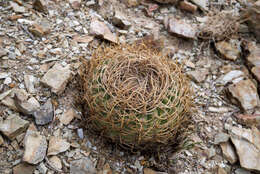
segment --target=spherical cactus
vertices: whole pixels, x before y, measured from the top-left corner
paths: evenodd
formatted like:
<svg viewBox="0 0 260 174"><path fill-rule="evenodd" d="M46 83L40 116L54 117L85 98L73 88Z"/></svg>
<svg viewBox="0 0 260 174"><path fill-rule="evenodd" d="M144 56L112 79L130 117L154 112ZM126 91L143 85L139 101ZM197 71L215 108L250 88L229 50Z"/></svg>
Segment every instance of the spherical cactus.
<svg viewBox="0 0 260 174"><path fill-rule="evenodd" d="M189 82L182 73L181 69L177 63L164 57L161 53L149 48L144 44L133 44L131 45L125 45L111 46L97 49L89 62L85 63L82 72L84 99L88 112L88 116L89 123L96 131L101 132L103 136L110 138L114 141L131 148L140 148L155 145L172 143L179 128L187 117L191 106L191 91L189 87Z"/></svg>

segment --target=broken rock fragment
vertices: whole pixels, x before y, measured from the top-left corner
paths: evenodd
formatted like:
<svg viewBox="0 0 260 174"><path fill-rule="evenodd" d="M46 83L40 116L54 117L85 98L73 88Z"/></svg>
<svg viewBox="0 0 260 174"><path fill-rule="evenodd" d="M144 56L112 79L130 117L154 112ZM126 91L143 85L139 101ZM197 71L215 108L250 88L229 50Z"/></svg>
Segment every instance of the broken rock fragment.
<svg viewBox="0 0 260 174"><path fill-rule="evenodd" d="M233 61L240 57L241 51L240 42L237 40L233 40L234 39L228 41L221 41L216 43L215 46L217 50L224 58L229 60L233 60Z"/></svg>
<svg viewBox="0 0 260 174"><path fill-rule="evenodd" d="M185 10L189 12L194 13L197 11L197 6L196 6L193 4L185 0L183 2L182 0L179 4L180 8L183 10Z"/></svg>
<svg viewBox="0 0 260 174"><path fill-rule="evenodd" d="M0 131L11 140L16 139L14 138L21 134L25 131L29 124L30 123L26 120L24 120L17 115L15 114L7 117L7 119L1 122L0 123Z"/></svg>
<svg viewBox="0 0 260 174"><path fill-rule="evenodd" d="M251 70L251 71L255 76L258 81L260 82L260 65L256 67L253 67Z"/></svg>
<svg viewBox="0 0 260 174"><path fill-rule="evenodd" d="M12 1L9 1L10 5L14 11L14 12L21 13L25 13L26 11L25 7L21 6L16 3Z"/></svg>
<svg viewBox="0 0 260 174"><path fill-rule="evenodd" d="M69 143L65 140L59 137L56 137L52 136L49 141L49 146L47 155L49 156L50 155L56 155L62 152L63 152L67 151L70 147L70 143Z"/></svg>
<svg viewBox="0 0 260 174"><path fill-rule="evenodd" d="M32 165L25 163L21 163L19 164L13 168L13 174L33 174L33 173L35 169L35 167L36 166Z"/></svg>
<svg viewBox="0 0 260 174"><path fill-rule="evenodd" d="M247 79L248 80L241 80L238 82L229 86L228 88L233 97L237 99L240 103L244 110L247 110L252 109L259 105L260 101L259 102L259 97L257 91L257 89L255 85L251 80Z"/></svg>
<svg viewBox="0 0 260 174"><path fill-rule="evenodd" d="M208 74L209 73L207 69L202 69L200 70L196 70L187 72L188 76L196 82L199 83L203 82L206 78Z"/></svg>
<svg viewBox="0 0 260 174"><path fill-rule="evenodd" d="M53 119L54 114L53 107L51 100L52 99L48 99L46 103L37 110L34 113L33 111L33 115L35 119L36 124L39 125L44 125L50 123Z"/></svg>
<svg viewBox="0 0 260 174"><path fill-rule="evenodd" d="M155 0L156 2L163 3L176 3L180 0Z"/></svg>
<svg viewBox="0 0 260 174"><path fill-rule="evenodd" d="M32 94L36 93L36 91L34 85L36 81L36 78L32 75L24 75L24 80L27 91Z"/></svg>
<svg viewBox="0 0 260 174"><path fill-rule="evenodd" d="M113 18L112 21L114 25L119 27L123 29L128 29L131 25L131 24L127 19L125 15L121 12L117 10L116 10Z"/></svg>
<svg viewBox="0 0 260 174"><path fill-rule="evenodd" d="M260 171L260 167L259 163L260 159L260 133L258 129L254 127L251 129L247 129L235 127L230 126L232 127L228 127L232 142L234 145L239 158L240 164L242 167L248 170L254 170L259 172Z"/></svg>
<svg viewBox="0 0 260 174"><path fill-rule="evenodd" d="M81 0L69 0L69 2L72 8L76 10L80 9L81 5Z"/></svg>
<svg viewBox="0 0 260 174"><path fill-rule="evenodd" d="M182 37L190 39L196 39L196 31L195 27L187 23L182 20L179 20L174 18L170 18L167 22L168 22L166 25L168 29L169 32L173 34L175 34Z"/></svg>
<svg viewBox="0 0 260 174"><path fill-rule="evenodd" d="M45 0L34 0L33 4L33 8L36 10L37 10L41 12L47 12L47 4Z"/></svg>
<svg viewBox="0 0 260 174"><path fill-rule="evenodd" d="M25 100L21 100L17 97L15 95L15 104L18 110L23 113L27 115L30 115L34 113L32 112L35 112L39 107L40 109L40 105L38 101L33 97L29 98L31 99Z"/></svg>
<svg viewBox="0 0 260 174"><path fill-rule="evenodd" d="M64 125L68 125L74 118L74 116L75 118L77 114L73 108L70 109L64 113L59 117L60 122L64 124Z"/></svg>
<svg viewBox="0 0 260 174"><path fill-rule="evenodd" d="M91 21L90 28L90 33L96 36L102 37L103 38L114 43L117 43L118 41L118 39L116 35L112 33L106 24L96 19L94 19Z"/></svg>
<svg viewBox="0 0 260 174"><path fill-rule="evenodd" d="M72 73L70 69L70 66L68 65L64 67L60 64L57 63L42 77L41 82L45 85L51 88L51 91L57 94L60 94L64 91L66 86L68 82L71 77Z"/></svg>
<svg viewBox="0 0 260 174"><path fill-rule="evenodd" d="M37 130L33 124L31 124L28 129L25 136L24 141L24 145L25 149L23 157L23 161L24 161L31 164L37 164L42 161L45 157L47 149L47 142L45 136L41 135Z"/></svg>
<svg viewBox="0 0 260 174"><path fill-rule="evenodd" d="M70 174L84 174L86 173L91 174L95 174L96 172L95 166L94 164L89 158L85 157L86 158L82 158L77 160L71 161L70 166Z"/></svg>
<svg viewBox="0 0 260 174"><path fill-rule="evenodd" d="M49 158L49 162L50 166L51 166L55 169L57 170L61 170L62 168L62 164L60 158L56 156L53 156Z"/></svg>
<svg viewBox="0 0 260 174"><path fill-rule="evenodd" d="M236 163L238 159L234 148L230 143L231 142L223 142L225 143L221 143L220 146L222 150L222 152L225 158L232 164Z"/></svg>

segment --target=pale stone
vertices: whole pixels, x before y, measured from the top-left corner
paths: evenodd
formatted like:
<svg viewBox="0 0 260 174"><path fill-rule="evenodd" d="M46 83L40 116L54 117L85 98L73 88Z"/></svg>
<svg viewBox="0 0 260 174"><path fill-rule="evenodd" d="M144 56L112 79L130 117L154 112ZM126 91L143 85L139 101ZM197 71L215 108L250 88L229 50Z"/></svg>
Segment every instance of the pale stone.
<svg viewBox="0 0 260 174"><path fill-rule="evenodd" d="M196 27L193 26L181 20L178 20L174 18L170 18L168 22L168 23L167 27L169 32L185 38L194 39L196 39Z"/></svg>
<svg viewBox="0 0 260 174"><path fill-rule="evenodd" d="M234 148L229 142L225 142L220 144L222 151L223 154L226 159L232 164L236 163L238 159Z"/></svg>
<svg viewBox="0 0 260 174"><path fill-rule="evenodd" d="M30 123L26 120L21 119L18 115L9 115L6 120L2 121L0 124L0 131L6 136L10 139L12 140L19 135L25 131L29 124Z"/></svg>
<svg viewBox="0 0 260 174"><path fill-rule="evenodd" d="M241 51L240 42L236 40L229 40L231 41L226 42L228 41L222 41L218 42L215 44L216 48L223 57L229 60L235 60L240 57Z"/></svg>
<svg viewBox="0 0 260 174"><path fill-rule="evenodd" d="M65 140L59 137L56 137L52 136L49 141L49 146L47 155L49 156L50 155L56 155L62 152L63 152L67 151L70 147L70 143L69 143Z"/></svg>
<svg viewBox="0 0 260 174"><path fill-rule="evenodd" d="M51 88L52 92L57 93L55 94L60 94L64 91L66 86L68 82L71 77L72 73L70 69L70 66L68 65L64 67L60 64L57 63L42 77L41 82L45 85Z"/></svg>
<svg viewBox="0 0 260 174"><path fill-rule="evenodd" d="M244 72L237 70L233 70L229 72L223 76L218 80L221 84L226 85L227 83L232 81L233 80L242 76L244 76Z"/></svg>
<svg viewBox="0 0 260 174"><path fill-rule="evenodd" d="M36 124L39 125L44 125L50 123L53 119L54 113L52 104L51 99L48 99L46 103L39 108L34 113L33 111L33 115L35 119Z"/></svg>
<svg viewBox="0 0 260 174"><path fill-rule="evenodd" d="M30 115L38 109L40 108L40 103L33 97L31 97L31 98L25 101L22 101L17 98L15 98L16 100L15 99L15 104L19 111L25 114L26 114Z"/></svg>
<svg viewBox="0 0 260 174"><path fill-rule="evenodd" d="M32 75L24 75L24 80L27 91L32 94L36 93L36 91L34 85L36 81L36 78Z"/></svg>
<svg viewBox="0 0 260 174"><path fill-rule="evenodd" d="M96 172L96 170L94 164L89 158L85 157L86 158L82 158L77 160L71 161L70 166L70 174L87 174L85 173L91 174L95 174Z"/></svg>
<svg viewBox="0 0 260 174"><path fill-rule="evenodd" d="M62 164L60 158L57 157L57 156L53 156L49 158L49 164L54 168L58 170L61 170L62 168Z"/></svg>
<svg viewBox="0 0 260 174"><path fill-rule="evenodd" d="M199 83L203 82L206 78L209 72L207 69L203 69L199 70L196 70L187 72L187 75L196 82Z"/></svg>
<svg viewBox="0 0 260 174"><path fill-rule="evenodd" d="M33 174L33 173L35 169L35 167L36 166L32 165L25 163L21 163L19 164L13 168L13 174Z"/></svg>
<svg viewBox="0 0 260 174"><path fill-rule="evenodd" d="M45 157L47 149L47 142L45 136L42 135L38 132L33 124L31 124L26 133L24 140L24 145L25 149L23 157L23 161L27 162L31 164L37 164L42 161Z"/></svg>
<svg viewBox="0 0 260 174"><path fill-rule="evenodd" d="M252 109L259 105L260 101L259 102L259 97L257 91L257 89L255 85L251 80L247 79L248 80L240 80L238 83L230 85L228 88L230 92L234 98L238 99L244 110L247 110Z"/></svg>
<svg viewBox="0 0 260 174"><path fill-rule="evenodd" d="M59 119L61 123L65 124L63 125L68 125L74 118L76 114L77 114L73 108L70 109L64 113L65 114L60 115Z"/></svg>

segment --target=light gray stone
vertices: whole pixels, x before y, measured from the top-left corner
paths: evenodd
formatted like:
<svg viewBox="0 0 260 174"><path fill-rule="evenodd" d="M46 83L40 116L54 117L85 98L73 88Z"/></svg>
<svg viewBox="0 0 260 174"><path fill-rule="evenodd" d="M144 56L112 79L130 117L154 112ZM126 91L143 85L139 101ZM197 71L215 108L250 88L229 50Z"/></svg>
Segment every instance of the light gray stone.
<svg viewBox="0 0 260 174"><path fill-rule="evenodd" d="M56 137L52 136L49 141L49 146L47 155L49 156L50 155L56 155L62 152L63 152L67 151L70 147L70 143L69 143L65 140L60 137Z"/></svg>
<svg viewBox="0 0 260 174"><path fill-rule="evenodd" d="M57 94L61 94L64 91L67 84L72 75L72 73L70 69L70 65L68 65L64 67L60 64L57 63L42 77L41 82L45 85L51 88L51 91Z"/></svg>
<svg viewBox="0 0 260 174"><path fill-rule="evenodd" d="M44 125L50 123L53 119L54 113L52 104L51 99L48 99L46 103L39 108L34 113L33 111L33 115L35 119L35 123L38 125Z"/></svg>
<svg viewBox="0 0 260 174"><path fill-rule="evenodd" d="M84 158L72 161L71 160L70 167L70 174L87 174L85 173L91 174L95 174L96 172L96 170L94 164L89 158L85 157Z"/></svg>

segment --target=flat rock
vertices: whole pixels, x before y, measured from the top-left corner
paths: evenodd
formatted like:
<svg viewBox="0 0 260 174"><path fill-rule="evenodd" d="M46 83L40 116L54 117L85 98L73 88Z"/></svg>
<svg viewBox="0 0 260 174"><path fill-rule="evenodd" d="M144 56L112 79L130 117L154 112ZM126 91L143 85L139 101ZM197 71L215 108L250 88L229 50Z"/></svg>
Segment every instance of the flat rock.
<svg viewBox="0 0 260 174"><path fill-rule="evenodd" d="M226 85L228 83L233 81L233 80L238 78L244 76L244 72L243 72L239 70L233 70L229 72L223 76L218 79L218 80L222 85Z"/></svg>
<svg viewBox="0 0 260 174"><path fill-rule="evenodd" d="M53 156L49 158L49 163L53 168L57 170L61 170L62 168L62 164L60 158L56 156Z"/></svg>
<svg viewBox="0 0 260 174"><path fill-rule="evenodd" d="M187 75L193 80L198 83L199 83L203 82L206 78L209 72L207 69L202 69L200 70L196 70L187 72Z"/></svg>
<svg viewBox="0 0 260 174"><path fill-rule="evenodd" d="M228 141L230 136L228 134L221 132L215 135L214 144L218 144L227 142Z"/></svg>
<svg viewBox="0 0 260 174"><path fill-rule="evenodd" d="M16 96L15 99L15 104L18 110L23 113L27 115L31 115L32 114L40 108L40 103L33 97L32 97L27 100L23 101L19 100Z"/></svg>
<svg viewBox="0 0 260 174"><path fill-rule="evenodd" d="M112 33L108 27L105 23L100 21L96 19L92 19L90 26L90 33L93 35L104 38L105 39L114 43L118 43L118 39L116 35Z"/></svg>
<svg viewBox="0 0 260 174"><path fill-rule="evenodd" d="M26 11L25 7L21 6L14 2L10 1L9 0L10 5L14 11L14 12L21 13L25 13Z"/></svg>
<svg viewBox="0 0 260 174"><path fill-rule="evenodd" d="M206 10L207 12L208 8L208 0L190 0L195 4L202 10Z"/></svg>
<svg viewBox="0 0 260 174"><path fill-rule="evenodd" d="M156 2L163 3L176 3L180 0L155 0Z"/></svg>
<svg viewBox="0 0 260 174"><path fill-rule="evenodd" d="M235 174L251 174L251 172L241 168L239 168L235 170Z"/></svg>
<svg viewBox="0 0 260 174"><path fill-rule="evenodd" d="M64 67L60 64L56 63L50 70L48 70L46 74L42 77L41 82L45 85L51 88L51 91L57 94L60 94L64 91L67 84L67 83L71 77L72 73L70 69L70 66L68 65Z"/></svg>
<svg viewBox="0 0 260 174"><path fill-rule="evenodd" d="M260 41L260 19L259 21L260 17L260 0L256 1L249 9L248 7L248 17L249 15L248 20L249 28L253 33L254 31L257 40Z"/></svg>
<svg viewBox="0 0 260 174"><path fill-rule="evenodd" d="M250 46L249 45L249 50L250 52L247 58L247 61L252 65L258 67L260 66L260 46L258 45L254 45L254 44Z"/></svg>
<svg viewBox="0 0 260 174"><path fill-rule="evenodd" d="M216 43L215 46L217 50L224 58L229 60L233 60L233 61L240 57L241 51L240 42L238 40L234 40L232 39L227 42L228 41L221 41Z"/></svg>
<svg viewBox="0 0 260 174"><path fill-rule="evenodd" d="M13 174L33 174L34 171L36 167L33 165L32 165L25 163L21 163L17 165L13 168Z"/></svg>
<svg viewBox="0 0 260 174"><path fill-rule="evenodd" d="M33 124L31 124L28 129L25 136L24 141L24 145L25 149L23 157L23 161L24 161L31 164L37 164L42 161L45 157L47 149L47 142L45 136L41 135L37 130Z"/></svg>
<svg viewBox="0 0 260 174"><path fill-rule="evenodd" d="M18 115L14 114L7 117L7 119L1 122L0 123L0 131L6 136L10 139L12 140L16 137L21 134L25 131L29 124L30 123L26 120L21 119Z"/></svg>
<svg viewBox="0 0 260 174"><path fill-rule="evenodd" d="M260 133L258 129L254 127L251 129L247 129L235 127L229 127L229 133L231 136L232 143L234 144L237 153L239 158L240 164L242 167L248 170L254 170L259 172L260 171L260 167L259 163L260 159Z"/></svg>
<svg viewBox="0 0 260 174"><path fill-rule="evenodd" d="M253 115L245 114L240 114L235 116L237 117L239 122L243 124L245 124L251 127L251 126L255 126L259 128L260 130L260 114L251 114Z"/></svg>
<svg viewBox="0 0 260 174"><path fill-rule="evenodd" d="M36 124L39 125L44 125L50 123L53 119L54 113L52 104L51 99L48 99L46 103L39 108L39 109L34 112L33 111L33 116L34 116Z"/></svg>
<svg viewBox="0 0 260 174"><path fill-rule="evenodd" d="M81 0L69 0L69 2L72 8L76 10L80 9L81 5Z"/></svg>
<svg viewBox="0 0 260 174"><path fill-rule="evenodd" d="M74 116L75 118L77 114L73 108L70 109L64 113L59 117L60 122L64 124L64 125L68 125L74 118Z"/></svg>
<svg viewBox="0 0 260 174"><path fill-rule="evenodd" d="M128 29L131 25L131 24L127 19L125 15L126 14L124 14L120 11L116 10L114 15L112 19L112 21L114 25L119 27L123 29Z"/></svg>
<svg viewBox="0 0 260 174"><path fill-rule="evenodd" d="M251 80L247 79L248 80L242 80L235 84L230 85L228 88L233 97L237 99L240 103L244 110L247 110L252 109L259 105L260 101L259 102L259 97L257 91L257 89L255 85Z"/></svg>
<svg viewBox="0 0 260 174"><path fill-rule="evenodd" d="M251 71L255 76L258 81L260 82L260 65L256 67L253 67L251 70ZM260 56L259 55L259 57L260 57Z"/></svg>
<svg viewBox="0 0 260 174"><path fill-rule="evenodd" d="M218 171L217 174L228 174L226 170L224 168L220 167L218 167Z"/></svg>
<svg viewBox="0 0 260 174"><path fill-rule="evenodd" d="M94 164L89 158L85 157L82 158L77 160L71 161L70 166L70 174L87 174L85 173L91 174L95 174L96 172L96 170Z"/></svg>
<svg viewBox="0 0 260 174"><path fill-rule="evenodd" d="M179 20L174 18L170 18L168 21L168 25L166 24L167 27L169 32L173 34L175 34L182 37L190 39L196 39L196 32L195 27L189 24L182 20Z"/></svg>
<svg viewBox="0 0 260 174"><path fill-rule="evenodd" d="M9 96L6 96L5 98L1 100L1 104L2 104L15 111L18 111L18 108L16 107L14 99Z"/></svg>
<svg viewBox="0 0 260 174"><path fill-rule="evenodd" d="M35 94L36 93L35 86L34 86L36 82L36 78L32 75L24 75L24 80L25 86L28 92L32 94Z"/></svg>
<svg viewBox="0 0 260 174"><path fill-rule="evenodd" d="M179 3L180 9L193 13L195 13L197 10L197 6L185 0L183 1L182 1Z"/></svg>
<svg viewBox="0 0 260 174"><path fill-rule="evenodd" d="M0 134L0 147L4 142L4 140L2 136Z"/></svg>
<svg viewBox="0 0 260 174"><path fill-rule="evenodd" d="M230 143L231 142L225 142L220 144L222 151L223 155L225 158L227 160L232 164L236 163L238 159L234 148Z"/></svg>
<svg viewBox="0 0 260 174"><path fill-rule="evenodd" d="M67 151L70 147L70 143L69 143L65 140L59 137L56 137L52 136L49 141L49 146L47 155L49 156L50 155L56 155L62 152L63 152Z"/></svg>

